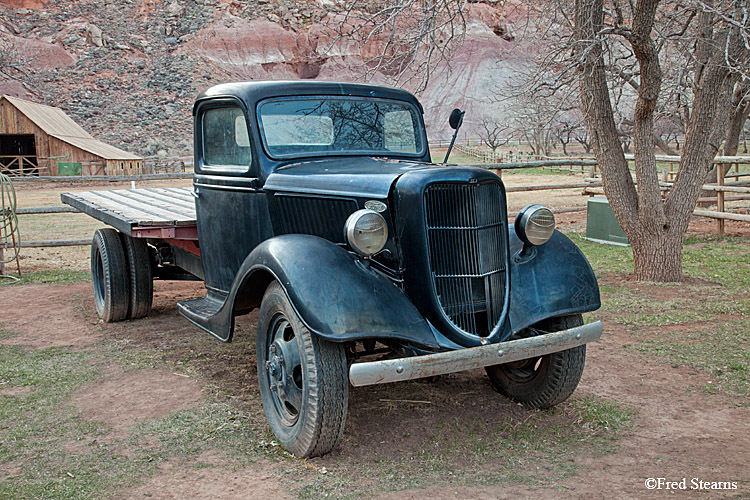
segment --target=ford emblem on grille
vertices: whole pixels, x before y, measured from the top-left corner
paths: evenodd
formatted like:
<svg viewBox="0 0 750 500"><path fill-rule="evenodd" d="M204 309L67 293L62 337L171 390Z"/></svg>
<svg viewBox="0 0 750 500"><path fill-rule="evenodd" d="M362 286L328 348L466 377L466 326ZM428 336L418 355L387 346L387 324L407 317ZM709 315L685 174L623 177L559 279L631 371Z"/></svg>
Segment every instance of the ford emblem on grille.
<svg viewBox="0 0 750 500"><path fill-rule="evenodd" d="M380 201L376 200L369 200L365 202L365 208L368 209L373 210L380 213L384 212L387 208L386 204Z"/></svg>

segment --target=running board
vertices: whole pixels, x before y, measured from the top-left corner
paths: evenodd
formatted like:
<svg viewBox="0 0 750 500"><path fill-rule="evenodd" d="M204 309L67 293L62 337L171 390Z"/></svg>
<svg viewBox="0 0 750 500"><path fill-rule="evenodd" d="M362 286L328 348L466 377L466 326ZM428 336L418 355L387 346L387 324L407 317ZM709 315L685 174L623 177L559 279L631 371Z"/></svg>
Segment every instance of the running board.
<svg viewBox="0 0 750 500"><path fill-rule="evenodd" d="M231 341L234 319L231 308L227 306L225 295L209 292L205 298L179 302L177 305L178 312L192 323L221 340L225 342Z"/></svg>

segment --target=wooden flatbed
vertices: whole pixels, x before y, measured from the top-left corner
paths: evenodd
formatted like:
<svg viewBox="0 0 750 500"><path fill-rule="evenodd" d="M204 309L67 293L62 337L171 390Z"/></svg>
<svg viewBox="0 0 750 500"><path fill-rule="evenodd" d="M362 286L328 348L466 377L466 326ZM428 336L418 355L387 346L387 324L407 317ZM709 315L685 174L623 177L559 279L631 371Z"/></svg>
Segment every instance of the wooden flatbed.
<svg viewBox="0 0 750 500"><path fill-rule="evenodd" d="M122 232L135 238L157 238L173 240L198 240L195 203L191 186L183 188L144 188L62 193L61 198L63 202Z"/></svg>

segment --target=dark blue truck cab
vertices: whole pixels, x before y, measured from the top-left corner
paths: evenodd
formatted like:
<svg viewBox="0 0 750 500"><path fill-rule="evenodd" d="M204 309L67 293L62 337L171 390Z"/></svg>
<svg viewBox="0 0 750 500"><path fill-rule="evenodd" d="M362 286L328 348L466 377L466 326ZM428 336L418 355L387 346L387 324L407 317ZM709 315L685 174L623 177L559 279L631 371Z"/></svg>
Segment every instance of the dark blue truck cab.
<svg viewBox="0 0 750 500"><path fill-rule="evenodd" d="M420 102L408 92L379 86L307 81L303 82L249 82L218 85L203 92L194 104L195 168L193 187L197 232L157 232L117 226L120 236L96 233L92 247L92 269L97 310L107 321L144 316L150 306L150 279L157 277L193 276L205 281L207 297L178 304L181 315L223 341L231 341L235 317L259 308L256 352L260 390L268 423L281 444L298 456L316 456L332 450L344 430L349 387L400 381L484 367L495 390L531 408L547 408L564 401L575 389L583 372L586 344L601 337L601 322L583 325L582 314L600 307L598 284L586 259L570 240L555 230L553 212L540 205L529 205L509 222L503 182L489 170L431 163ZM64 200L105 221L97 209L63 196Z"/></svg>

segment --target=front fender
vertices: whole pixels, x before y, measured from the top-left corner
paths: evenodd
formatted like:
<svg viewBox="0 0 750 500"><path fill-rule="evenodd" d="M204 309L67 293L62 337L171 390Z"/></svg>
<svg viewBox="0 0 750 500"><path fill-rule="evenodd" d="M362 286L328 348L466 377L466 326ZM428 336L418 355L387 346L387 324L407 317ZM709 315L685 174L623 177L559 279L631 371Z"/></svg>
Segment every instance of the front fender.
<svg viewBox="0 0 750 500"><path fill-rule="evenodd" d="M328 240L308 235L294 234L274 237L263 242L250 253L239 270L228 299L238 312L258 306L270 275L281 284L302 322L313 332L323 338L333 341L343 341L363 339L400 340L431 348L437 348L438 344L428 324L402 291L388 279L369 268L364 262Z"/></svg>
<svg viewBox="0 0 750 500"><path fill-rule="evenodd" d="M511 224L510 232L511 270L511 295L509 316L512 333L516 333L533 324L551 317L592 311L600 308L600 298L598 284L592 268L583 254L573 242L557 230L546 244L533 247L533 256L526 259L517 259L523 245Z"/></svg>

